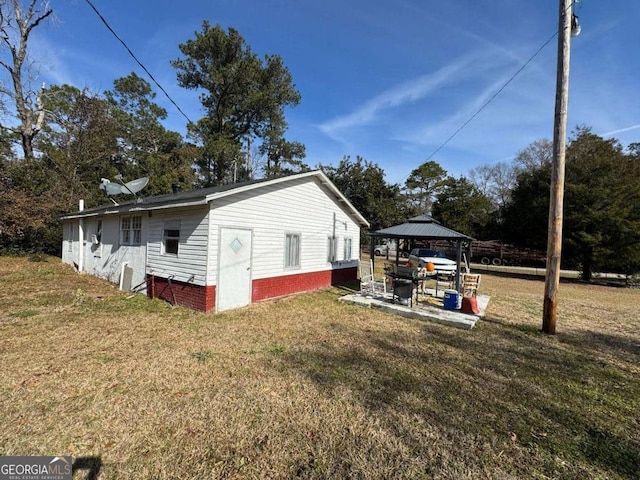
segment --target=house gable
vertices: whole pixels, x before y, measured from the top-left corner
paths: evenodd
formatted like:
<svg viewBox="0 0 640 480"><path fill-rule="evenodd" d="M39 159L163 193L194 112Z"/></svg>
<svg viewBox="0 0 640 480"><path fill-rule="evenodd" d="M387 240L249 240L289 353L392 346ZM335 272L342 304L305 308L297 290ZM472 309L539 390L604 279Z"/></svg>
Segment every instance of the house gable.
<svg viewBox="0 0 640 480"><path fill-rule="evenodd" d="M210 245L209 256L210 273L214 274L217 270L219 227L252 227L254 235L252 276L254 280L317 271L328 271L350 265L357 260L360 244L359 225L347 209L319 182L313 177L302 177L288 183L265 185L260 188L218 198L211 201ZM286 234L295 234L300 236L300 266L290 267L285 265ZM335 235L337 242L335 265L328 261L328 240ZM344 244L347 239L351 242L351 258L344 259L345 250ZM212 277L212 284L217 281Z"/></svg>

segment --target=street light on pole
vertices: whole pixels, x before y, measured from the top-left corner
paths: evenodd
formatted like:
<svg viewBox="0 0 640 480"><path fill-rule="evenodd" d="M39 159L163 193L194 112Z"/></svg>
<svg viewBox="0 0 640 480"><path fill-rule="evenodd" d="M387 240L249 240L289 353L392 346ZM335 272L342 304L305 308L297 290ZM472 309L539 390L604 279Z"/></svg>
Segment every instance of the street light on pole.
<svg viewBox="0 0 640 480"><path fill-rule="evenodd" d="M563 208L567 119L570 54L571 35L576 36L581 32L577 17L571 13L574 0L559 0L558 56L553 146L553 157L551 179L546 270L542 332L555 335L557 314L557 297L560 275L560 270L562 243Z"/></svg>

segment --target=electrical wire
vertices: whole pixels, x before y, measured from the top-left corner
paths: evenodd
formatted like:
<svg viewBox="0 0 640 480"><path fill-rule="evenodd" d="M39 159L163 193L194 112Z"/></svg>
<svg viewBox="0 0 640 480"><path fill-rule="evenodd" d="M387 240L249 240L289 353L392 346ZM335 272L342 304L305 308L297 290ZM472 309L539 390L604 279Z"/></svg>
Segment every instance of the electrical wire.
<svg viewBox="0 0 640 480"><path fill-rule="evenodd" d="M428 161L443 148L462 130L479 114L515 79L542 50L557 36L558 32L555 32L513 75L468 119L451 135L432 153L428 157L426 161Z"/></svg>
<svg viewBox="0 0 640 480"><path fill-rule="evenodd" d="M514 74L468 119L451 135L430 154L425 161L426 163L430 160L443 148L478 115L515 79L559 33L557 29L550 38L544 42ZM575 5L579 5L581 0L574 0L569 7L570 10ZM408 178L410 174L404 178Z"/></svg>
<svg viewBox="0 0 640 480"><path fill-rule="evenodd" d="M189 123L193 123L190 119L175 101L171 97L167 92L140 60L136 56L124 41L118 35L109 24L103 16L97 9L90 0L85 0L88 5L92 8L106 27L124 47L130 55L147 74L155 84L164 94L167 98L177 109Z"/></svg>

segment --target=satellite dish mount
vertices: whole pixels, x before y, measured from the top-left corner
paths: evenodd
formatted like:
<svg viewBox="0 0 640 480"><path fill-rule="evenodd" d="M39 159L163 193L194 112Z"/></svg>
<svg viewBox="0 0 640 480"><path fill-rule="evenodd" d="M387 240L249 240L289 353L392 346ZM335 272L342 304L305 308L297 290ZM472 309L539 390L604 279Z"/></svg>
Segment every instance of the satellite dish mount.
<svg viewBox="0 0 640 480"><path fill-rule="evenodd" d="M119 194L130 194L135 196L137 203L141 202L141 198L137 195L149 182L149 177L143 177L124 183L111 182L108 178L101 178L101 184L99 188L104 191L111 201L116 205L119 205L112 197ZM121 174L117 174L115 178L118 182L122 182L123 178Z"/></svg>

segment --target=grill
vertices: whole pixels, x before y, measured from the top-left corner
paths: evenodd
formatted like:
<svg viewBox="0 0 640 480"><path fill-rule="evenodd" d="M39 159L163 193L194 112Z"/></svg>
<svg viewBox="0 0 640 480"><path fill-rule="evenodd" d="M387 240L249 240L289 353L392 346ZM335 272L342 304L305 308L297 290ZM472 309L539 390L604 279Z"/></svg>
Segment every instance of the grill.
<svg viewBox="0 0 640 480"><path fill-rule="evenodd" d="M410 280L412 281L417 278L418 269L412 268L411 267L397 266L394 275L393 274L394 279Z"/></svg>
<svg viewBox="0 0 640 480"><path fill-rule="evenodd" d="M394 284L394 295L400 298L407 299L412 297L413 286L413 282L409 280L395 279Z"/></svg>
<svg viewBox="0 0 640 480"><path fill-rule="evenodd" d="M393 294L394 302L396 297L400 299L408 300L411 305L413 302L413 289L415 284L416 286L418 277L417 274L418 270L413 268L401 266L397 266L394 270L396 270L391 275L393 282Z"/></svg>

